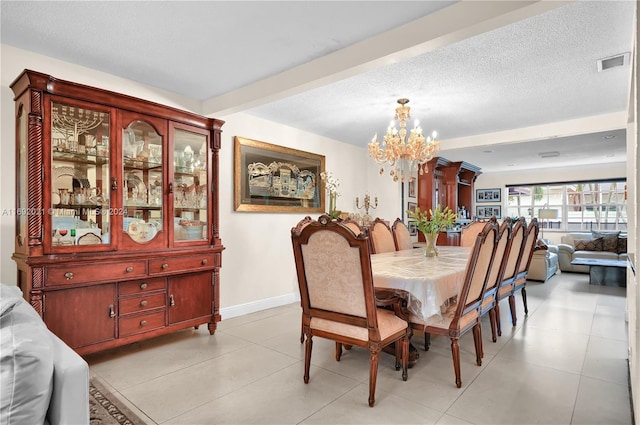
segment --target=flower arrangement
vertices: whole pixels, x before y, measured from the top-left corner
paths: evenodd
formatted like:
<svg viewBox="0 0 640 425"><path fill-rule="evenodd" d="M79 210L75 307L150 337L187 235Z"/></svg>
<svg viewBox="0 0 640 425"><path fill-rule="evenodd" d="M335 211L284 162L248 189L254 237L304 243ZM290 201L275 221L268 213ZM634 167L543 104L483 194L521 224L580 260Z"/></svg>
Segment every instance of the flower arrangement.
<svg viewBox="0 0 640 425"><path fill-rule="evenodd" d="M444 231L454 224L457 218L457 214L450 209L449 207L441 208L441 205L437 205L435 210L422 211L418 208L414 211L408 211L408 215L418 223L416 223L418 230L425 234L424 235Z"/></svg>
<svg viewBox="0 0 640 425"><path fill-rule="evenodd" d="M336 209L336 199L339 195L338 190L340 183L338 179L332 176L331 172L321 172L320 175L321 180L325 183L325 188L329 195L329 216L334 219L339 217L342 212Z"/></svg>
<svg viewBox="0 0 640 425"><path fill-rule="evenodd" d="M325 187L329 194L334 194L339 197L338 188L340 184L339 180L332 176L331 172L321 172L320 175L322 181L324 181Z"/></svg>

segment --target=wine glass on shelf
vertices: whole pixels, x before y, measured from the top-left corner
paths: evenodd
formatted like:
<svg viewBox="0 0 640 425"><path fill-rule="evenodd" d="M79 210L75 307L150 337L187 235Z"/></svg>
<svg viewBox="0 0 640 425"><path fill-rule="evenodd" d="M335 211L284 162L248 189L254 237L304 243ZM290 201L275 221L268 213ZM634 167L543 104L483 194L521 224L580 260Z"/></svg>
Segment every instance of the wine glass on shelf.
<svg viewBox="0 0 640 425"><path fill-rule="evenodd" d="M62 244L61 243L61 238L63 238L68 234L68 230L64 228L62 228L58 230L58 236L59 234L58 241L58 245Z"/></svg>
<svg viewBox="0 0 640 425"><path fill-rule="evenodd" d="M56 240L54 242L54 245L59 245L59 236L57 234L58 230L57 228L53 228L52 233L52 238Z"/></svg>

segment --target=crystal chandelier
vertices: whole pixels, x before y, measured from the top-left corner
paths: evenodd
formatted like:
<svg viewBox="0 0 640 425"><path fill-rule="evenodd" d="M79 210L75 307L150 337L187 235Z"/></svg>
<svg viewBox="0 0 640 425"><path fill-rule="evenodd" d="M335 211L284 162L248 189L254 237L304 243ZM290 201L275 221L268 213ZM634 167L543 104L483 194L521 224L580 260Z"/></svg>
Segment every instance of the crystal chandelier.
<svg viewBox="0 0 640 425"><path fill-rule="evenodd" d="M404 98L397 101L400 105L396 110L395 118L390 124L384 137L381 149L376 133L368 146L369 154L378 164L388 163L391 168L390 173L394 181L411 181L414 177L414 173L419 171L420 175L428 171L425 164L434 157L434 153L440 151L439 141L435 130L430 137L425 138L417 120L416 120L407 140L406 120L411 118L410 113L410 107L405 105L410 101ZM400 121L400 129L396 130L395 123L396 119ZM380 174L384 174L384 168L380 167Z"/></svg>

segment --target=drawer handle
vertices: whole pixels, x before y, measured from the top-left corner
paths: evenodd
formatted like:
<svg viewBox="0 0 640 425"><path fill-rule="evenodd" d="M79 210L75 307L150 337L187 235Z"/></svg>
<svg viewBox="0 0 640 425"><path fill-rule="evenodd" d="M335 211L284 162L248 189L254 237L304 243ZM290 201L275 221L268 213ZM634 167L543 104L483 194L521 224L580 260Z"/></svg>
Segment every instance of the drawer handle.
<svg viewBox="0 0 640 425"><path fill-rule="evenodd" d="M166 263L163 263L161 266L162 269L164 270L168 268L170 266Z"/></svg>
<svg viewBox="0 0 640 425"><path fill-rule="evenodd" d="M208 260L207 259L203 259L201 263L202 265L206 265L208 262Z"/></svg>
<svg viewBox="0 0 640 425"><path fill-rule="evenodd" d="M145 326L147 325L147 321L146 320L142 320L141 322L140 320L140 326Z"/></svg>
<svg viewBox="0 0 640 425"><path fill-rule="evenodd" d="M140 303L141 306L143 307L147 306L148 303L147 300L142 300Z"/></svg>
<svg viewBox="0 0 640 425"><path fill-rule="evenodd" d="M115 317L115 313L114 306L113 304L111 305L109 305L109 316L110 318L114 318Z"/></svg>
<svg viewBox="0 0 640 425"><path fill-rule="evenodd" d="M175 306L175 303L174 296L172 293L169 297L170 302L169 303L170 306Z"/></svg>
<svg viewBox="0 0 640 425"><path fill-rule="evenodd" d="M68 280L69 280L73 279L74 275L72 272L68 272L64 274L64 277Z"/></svg>
<svg viewBox="0 0 640 425"><path fill-rule="evenodd" d="M146 289L148 285L146 284L148 283L142 283L140 286L140 288L144 290L145 289Z"/></svg>
<svg viewBox="0 0 640 425"><path fill-rule="evenodd" d="M129 273L130 273L135 269L131 266L130 266L126 268L126 272Z"/></svg>

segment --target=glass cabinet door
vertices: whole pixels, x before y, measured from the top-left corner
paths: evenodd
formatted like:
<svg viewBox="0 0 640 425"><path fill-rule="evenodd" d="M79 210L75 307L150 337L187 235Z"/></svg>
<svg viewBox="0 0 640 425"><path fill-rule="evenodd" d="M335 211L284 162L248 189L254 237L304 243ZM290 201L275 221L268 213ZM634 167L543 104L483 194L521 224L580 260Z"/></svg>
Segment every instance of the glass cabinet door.
<svg viewBox="0 0 640 425"><path fill-rule="evenodd" d="M110 131L110 113L90 107L86 107L53 101L51 105L51 165L51 207L49 211L51 218L50 238L51 246L55 249L64 249L78 245L101 246L110 245L110 157L111 143L109 139Z"/></svg>
<svg viewBox="0 0 640 425"><path fill-rule="evenodd" d="M173 238L174 242L201 241L208 239L208 207L207 194L209 193L207 168L208 136L173 127L173 215L174 225Z"/></svg>
<svg viewBox="0 0 640 425"><path fill-rule="evenodd" d="M141 244L148 243L164 230L163 213L163 138L150 123L140 120L135 120L123 129L122 142L123 170L124 174L123 183L123 204L125 213L123 219L123 229L134 242Z"/></svg>

